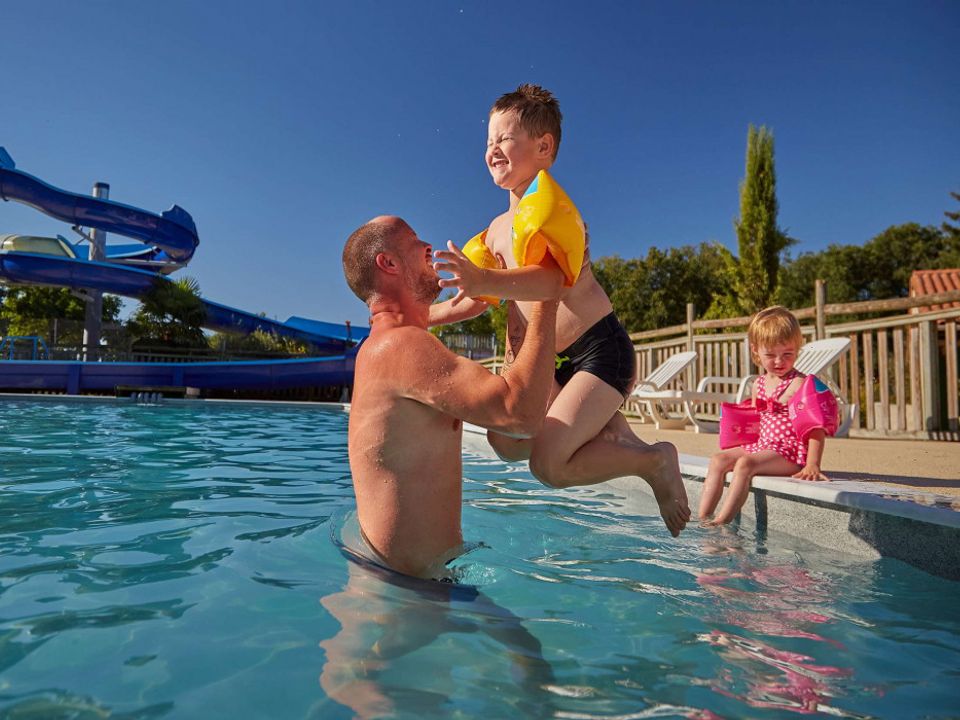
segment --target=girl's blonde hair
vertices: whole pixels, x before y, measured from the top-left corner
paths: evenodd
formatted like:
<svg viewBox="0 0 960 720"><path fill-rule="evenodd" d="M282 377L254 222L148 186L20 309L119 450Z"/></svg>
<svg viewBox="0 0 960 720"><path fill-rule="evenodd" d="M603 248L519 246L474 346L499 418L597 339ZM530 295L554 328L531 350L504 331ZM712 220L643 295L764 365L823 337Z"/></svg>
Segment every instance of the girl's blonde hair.
<svg viewBox="0 0 960 720"><path fill-rule="evenodd" d="M787 308L778 305L769 307L757 313L752 319L748 329L748 339L752 354L756 362L759 348L791 343L798 349L802 343L802 333L799 323L795 317Z"/></svg>

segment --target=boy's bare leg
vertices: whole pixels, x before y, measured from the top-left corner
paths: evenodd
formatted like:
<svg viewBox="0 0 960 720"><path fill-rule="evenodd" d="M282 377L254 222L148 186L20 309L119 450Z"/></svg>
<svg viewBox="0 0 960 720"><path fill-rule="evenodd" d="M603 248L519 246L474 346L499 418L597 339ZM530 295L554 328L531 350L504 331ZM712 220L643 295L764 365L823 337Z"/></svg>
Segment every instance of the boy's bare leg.
<svg viewBox="0 0 960 720"><path fill-rule="evenodd" d="M488 441L501 460L512 462L530 460L533 439L518 439L489 430L487 434ZM563 388L554 380L548 406L552 404ZM503 372L509 371L508 365Z"/></svg>
<svg viewBox="0 0 960 720"><path fill-rule="evenodd" d="M801 466L787 460L773 450L763 450L756 453L744 455L735 462L733 469L733 474L727 494L720 511L709 525L719 525L728 523L734 519L746 501L753 477L757 475L789 476L798 471Z"/></svg>
<svg viewBox="0 0 960 720"><path fill-rule="evenodd" d="M710 459L708 469L705 478L697 515L702 522L708 520L716 508L723 491L725 475L732 469L739 458L746 454L742 447L734 447L715 453Z"/></svg>
<svg viewBox="0 0 960 720"><path fill-rule="evenodd" d="M517 439L492 431L488 431L487 436L489 443L501 460L511 462L529 460L533 443L532 439Z"/></svg>
<svg viewBox="0 0 960 720"><path fill-rule="evenodd" d="M614 423L604 432L622 403L623 397L619 392L595 376L585 372L578 372L561 390L548 411L542 431L534 440L530 461L533 474L545 484L555 487L566 487L595 484L618 477L638 475L648 482L653 490L666 526L674 536L678 535L691 516L680 472L676 448L669 443L645 444L631 432L628 437Z"/></svg>

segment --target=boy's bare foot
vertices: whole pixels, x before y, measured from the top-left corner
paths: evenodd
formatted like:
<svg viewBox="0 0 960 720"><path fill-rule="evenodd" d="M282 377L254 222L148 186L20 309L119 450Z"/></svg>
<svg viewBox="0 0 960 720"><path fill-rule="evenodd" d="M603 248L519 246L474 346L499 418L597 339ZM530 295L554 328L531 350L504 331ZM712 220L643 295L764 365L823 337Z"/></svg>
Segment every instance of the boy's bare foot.
<svg viewBox="0 0 960 720"><path fill-rule="evenodd" d="M651 452L657 453L657 460L643 477L652 488L660 509L660 513L666 526L673 536L677 537L690 519L691 513L680 470L677 451L673 444L666 442L660 442L651 446Z"/></svg>

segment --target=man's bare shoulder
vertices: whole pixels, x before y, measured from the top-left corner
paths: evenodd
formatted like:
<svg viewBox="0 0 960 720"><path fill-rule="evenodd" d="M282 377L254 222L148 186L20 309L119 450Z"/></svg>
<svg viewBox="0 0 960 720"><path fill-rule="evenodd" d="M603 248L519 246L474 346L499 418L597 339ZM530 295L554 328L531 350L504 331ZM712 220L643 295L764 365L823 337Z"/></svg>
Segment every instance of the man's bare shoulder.
<svg viewBox="0 0 960 720"><path fill-rule="evenodd" d="M385 357L391 361L396 361L396 353L413 347L424 348L445 348L436 337L426 330L413 326L400 326L389 328L385 328L372 333L363 344L360 352L372 360Z"/></svg>
<svg viewBox="0 0 960 720"><path fill-rule="evenodd" d="M367 372L389 369L390 375L397 380L408 379L414 381L433 370L437 365L447 363L456 357L431 333L421 328L410 326L400 326L393 328L387 328L371 334L364 343L359 353L358 360Z"/></svg>

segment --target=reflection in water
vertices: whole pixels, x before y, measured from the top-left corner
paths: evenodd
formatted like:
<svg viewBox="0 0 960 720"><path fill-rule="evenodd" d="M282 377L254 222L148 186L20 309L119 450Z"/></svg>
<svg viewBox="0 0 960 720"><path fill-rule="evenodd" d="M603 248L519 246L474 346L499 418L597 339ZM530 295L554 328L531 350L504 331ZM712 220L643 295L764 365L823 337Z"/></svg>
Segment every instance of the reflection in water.
<svg viewBox="0 0 960 720"><path fill-rule="evenodd" d="M720 631L714 631L698 638L720 649L721 656L732 666L740 669L745 676L748 687L745 693L738 693L733 689L739 684L732 670L725 671L710 685L720 694L737 699L752 707L788 710L804 714L821 713L850 718L863 718L867 716L849 713L833 706L831 702L839 689L830 681L830 677L847 677L853 674L851 669L815 665L810 662L814 659L802 654L779 650L767 644ZM753 662L761 663L762 667L754 667Z"/></svg>
<svg viewBox="0 0 960 720"><path fill-rule="evenodd" d="M512 682L496 689L515 697L496 697L497 692L490 692L489 704L515 704L520 713L533 717L552 716L552 697L547 688L555 682L552 669L543 657L541 644L509 610L498 606L481 592L464 596L438 594L388 583L365 567L347 561L348 577L344 590L322 597L320 603L340 624L340 632L319 644L327 653L319 683L329 697L350 708L360 719L390 716L398 707L413 715L437 715L456 706L447 703L461 684L491 687L490 669L480 667L484 659L497 656L488 649L474 656L471 665L461 665L451 657L443 657L443 635L481 633L506 650ZM437 652L418 654L420 650L432 645Z"/></svg>
<svg viewBox="0 0 960 720"><path fill-rule="evenodd" d="M706 539L703 550L707 555L728 556L729 566L707 568L697 578L697 584L716 598L712 613L705 619L712 624L733 625L749 632L750 638L721 630L699 635L698 639L716 648L726 664L717 677L703 682L721 695L737 699L752 707L784 710L802 714L823 713L840 717L861 718L868 717L846 711L836 706L833 700L849 691L849 679L853 676L853 669L815 664L815 658L805 654L781 649L755 638L759 636L825 643L842 650L844 645L817 632L817 626L832 623L831 609L832 590L829 579L812 573L800 564L769 561L762 564L743 550L737 538L718 533Z"/></svg>

